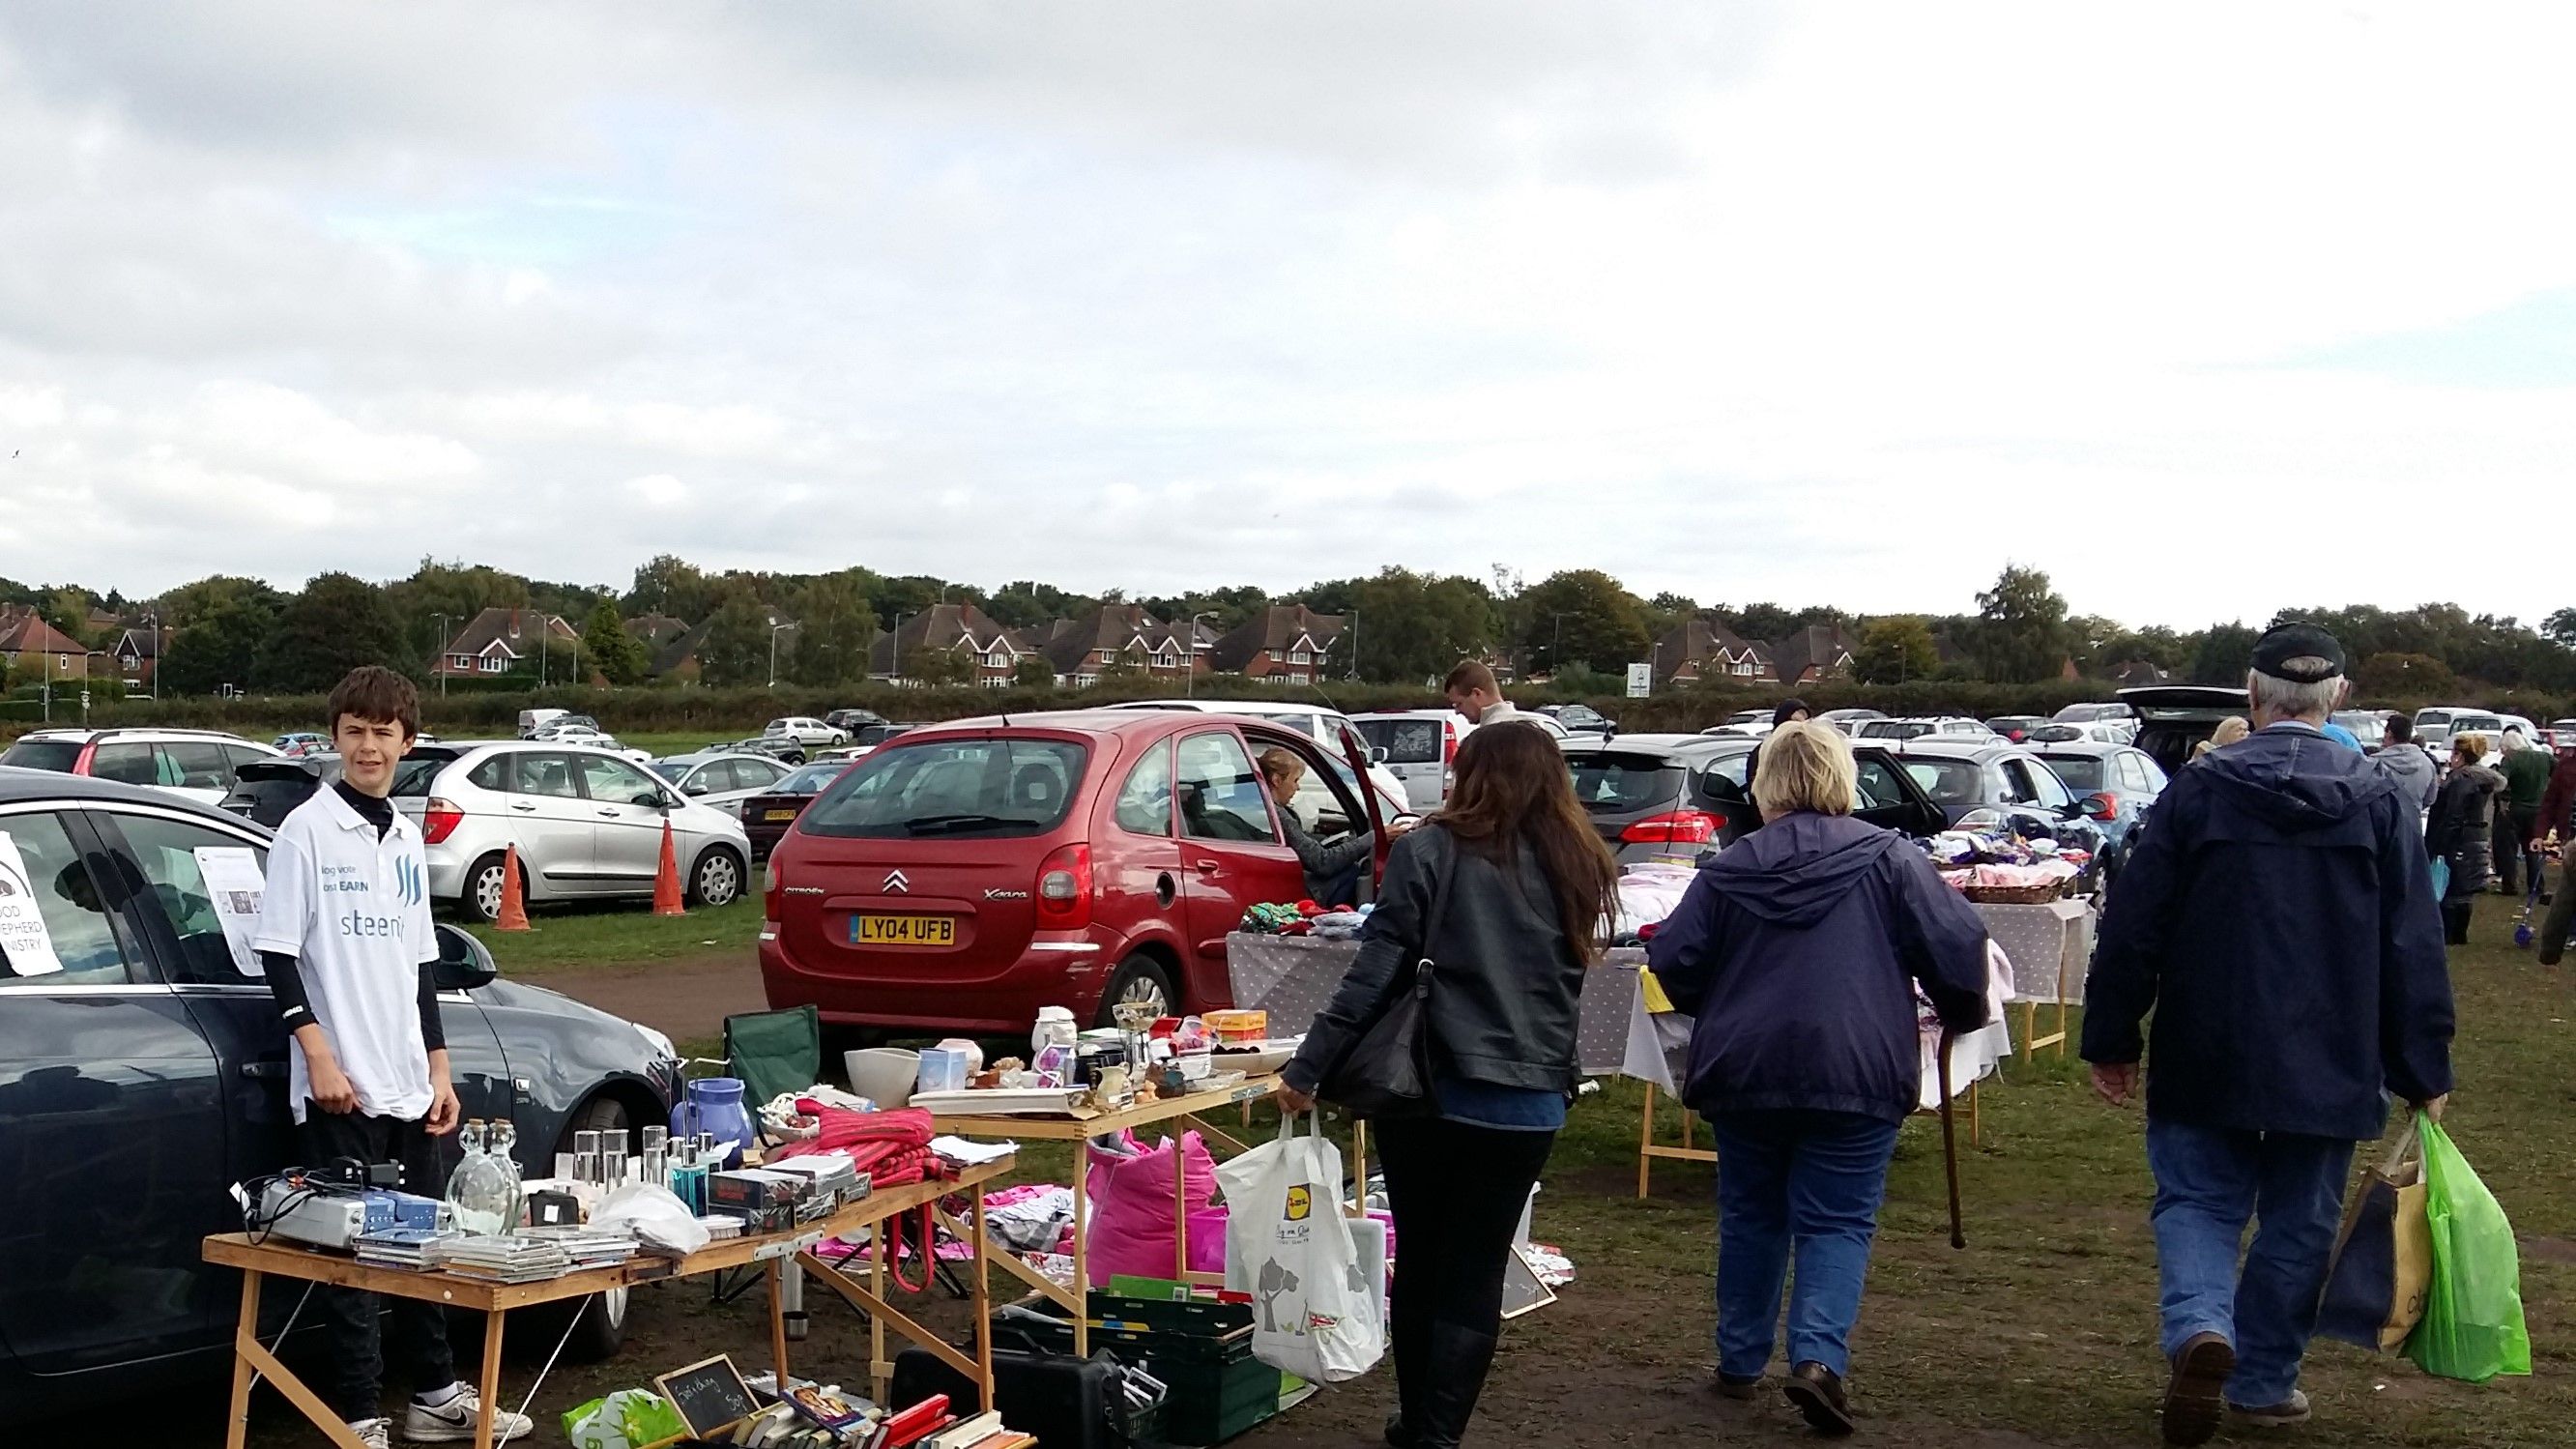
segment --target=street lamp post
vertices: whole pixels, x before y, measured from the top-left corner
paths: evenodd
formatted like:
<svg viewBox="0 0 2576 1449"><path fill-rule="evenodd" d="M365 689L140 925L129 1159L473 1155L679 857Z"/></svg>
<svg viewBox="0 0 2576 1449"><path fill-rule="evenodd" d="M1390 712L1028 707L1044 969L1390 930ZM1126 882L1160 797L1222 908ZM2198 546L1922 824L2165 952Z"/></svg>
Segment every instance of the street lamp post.
<svg viewBox="0 0 2576 1449"><path fill-rule="evenodd" d="M1349 632L1351 644L1347 677L1355 682L1360 678L1358 667L1358 655L1360 636L1361 610L1355 603L1350 610L1351 622Z"/></svg>
<svg viewBox="0 0 2576 1449"><path fill-rule="evenodd" d="M774 622L770 625L769 638L769 653L768 688L775 689L777 673L777 637L780 632L794 627L792 623L780 623Z"/></svg>
<svg viewBox="0 0 2576 1449"><path fill-rule="evenodd" d="M900 653L901 647L900 632L905 622L920 611L898 612L891 638L891 659L888 682L899 684L902 680Z"/></svg>
<svg viewBox="0 0 2576 1449"><path fill-rule="evenodd" d="M152 671L148 686L148 698L157 703L157 684L159 661L161 650L161 629L157 611L152 611L143 616L151 621L153 645Z"/></svg>
<svg viewBox="0 0 2576 1449"><path fill-rule="evenodd" d="M440 694L443 699L447 693L448 663L446 647L451 637L447 631L448 614L438 613L433 616L438 621L437 660L435 668L440 686Z"/></svg>
<svg viewBox="0 0 2576 1449"><path fill-rule="evenodd" d="M1185 677L1185 698L1194 698L1194 687L1198 649L1197 634L1200 620L1214 617L1215 611L1202 611L1191 615L1184 659Z"/></svg>

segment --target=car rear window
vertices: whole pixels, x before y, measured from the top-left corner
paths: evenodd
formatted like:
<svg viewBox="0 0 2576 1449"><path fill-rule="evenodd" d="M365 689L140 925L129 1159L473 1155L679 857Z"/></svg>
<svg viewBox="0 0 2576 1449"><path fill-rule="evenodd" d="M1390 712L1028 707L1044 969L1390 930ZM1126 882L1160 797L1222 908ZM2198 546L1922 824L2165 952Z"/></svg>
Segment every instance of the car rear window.
<svg viewBox="0 0 2576 1449"><path fill-rule="evenodd" d="M1003 738L932 741L883 749L864 758L808 808L799 828L811 835L858 838L961 838L1043 834L1065 820L1090 754L1082 744L1047 739Z"/></svg>
<svg viewBox="0 0 2576 1449"><path fill-rule="evenodd" d="M1441 721L1432 719L1384 718L1354 720L1354 724L1371 748L1387 750L1388 764L1418 764L1439 763L1443 757L1443 730Z"/></svg>
<svg viewBox="0 0 2576 1449"><path fill-rule="evenodd" d="M0 765L67 773L71 772L80 752L80 744L72 741L20 739L0 754Z"/></svg>
<svg viewBox="0 0 2576 1449"><path fill-rule="evenodd" d="M1904 761L1905 770L1935 803L1946 805L1974 805L1983 803L1984 787L1982 767L1971 761L1917 758Z"/></svg>
<svg viewBox="0 0 2576 1449"><path fill-rule="evenodd" d="M1861 727L1859 738L1907 740L1932 732L1934 726L1926 722L1877 720L1865 722Z"/></svg>
<svg viewBox="0 0 2576 1449"><path fill-rule="evenodd" d="M1598 814L1632 813L1671 805L1678 799L1686 772L1682 766L1653 756L1626 754L1585 754L1568 758L1574 792L1587 811Z"/></svg>
<svg viewBox="0 0 2576 1449"><path fill-rule="evenodd" d="M850 764L847 760L832 760L804 766L792 772L775 786L772 793L790 795L817 795Z"/></svg>
<svg viewBox="0 0 2576 1449"><path fill-rule="evenodd" d="M2046 754L2041 756L2070 789L2080 792L2093 792L2104 788L2104 760L2098 757L2058 754Z"/></svg>

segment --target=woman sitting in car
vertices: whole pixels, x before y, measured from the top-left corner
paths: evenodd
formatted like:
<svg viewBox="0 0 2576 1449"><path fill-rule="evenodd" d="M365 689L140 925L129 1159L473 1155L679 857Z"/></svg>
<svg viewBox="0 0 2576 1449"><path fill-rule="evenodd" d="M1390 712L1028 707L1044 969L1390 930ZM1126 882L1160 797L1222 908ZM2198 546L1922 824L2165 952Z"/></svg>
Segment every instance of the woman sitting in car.
<svg viewBox="0 0 2576 1449"><path fill-rule="evenodd" d="M1309 898L1323 905L1350 905L1356 903L1359 874L1372 860L1375 841L1366 831L1337 844L1327 845L1314 838L1292 804L1307 769L1305 762L1290 749L1275 746L1261 754L1257 765L1276 803L1286 841L1300 859Z"/></svg>

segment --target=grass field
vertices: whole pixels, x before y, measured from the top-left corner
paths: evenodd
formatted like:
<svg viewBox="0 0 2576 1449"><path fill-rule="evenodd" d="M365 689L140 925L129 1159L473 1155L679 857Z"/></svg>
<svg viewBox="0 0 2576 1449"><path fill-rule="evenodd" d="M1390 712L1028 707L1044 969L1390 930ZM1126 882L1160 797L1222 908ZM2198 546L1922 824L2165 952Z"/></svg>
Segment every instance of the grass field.
<svg viewBox="0 0 2576 1449"><path fill-rule="evenodd" d="M1962 1151L1968 1250L1948 1247L1937 1124L1918 1118L1901 1143L1857 1342L1852 1389L1869 1438L1886 1445L2102 1446L2152 1443L2163 1368L2156 1349L2156 1282L2139 1114L2100 1106L2072 1057L2012 1063L1983 1091L1984 1146ZM2404 1361L2321 1342L2304 1379L2319 1418L2286 1442L2365 1446L2457 1446L2565 1443L2576 1404L2576 996L2565 971L2542 968L2510 945L2511 910L2501 899L2486 901L2471 944L2452 953L2460 1023L2451 1132L2513 1218L2522 1243L2523 1285L2538 1375L2476 1387L2427 1377ZM1639 1086L1616 1080L1577 1105L1548 1170L1536 1232L1570 1253L1582 1275L1556 1304L1511 1325L1480 1424L1486 1443L1535 1434L1587 1445L1804 1437L1769 1403L1750 1417L1705 1395L1715 1253L1709 1167L1659 1163L1650 1199L1635 1198ZM506 969L532 972L686 957L748 942L758 911L751 904L664 921L637 909L540 914L537 933L497 941ZM679 1293L639 1297L639 1326L669 1353L727 1350L758 1362L764 1331L756 1301L716 1312ZM1386 1395L1383 1374L1321 1399L1242 1441L1250 1449L1312 1449L1362 1442ZM673 1365L622 1360L564 1376L560 1393L587 1395ZM817 1316L813 1353L826 1364L863 1357L853 1319ZM1067 1181L1071 1153L1036 1146L1023 1153L1023 1180ZM1567 1404L1584 1404L1585 1432L1562 1433ZM1678 1135L1678 1113L1665 1105L1663 1136Z"/></svg>
<svg viewBox="0 0 2576 1449"><path fill-rule="evenodd" d="M459 923L485 942L505 975L639 965L749 950L763 915L756 878L744 896L722 908L693 907L682 917L655 917L644 900L625 900L532 909L529 933L504 932L480 923Z"/></svg>

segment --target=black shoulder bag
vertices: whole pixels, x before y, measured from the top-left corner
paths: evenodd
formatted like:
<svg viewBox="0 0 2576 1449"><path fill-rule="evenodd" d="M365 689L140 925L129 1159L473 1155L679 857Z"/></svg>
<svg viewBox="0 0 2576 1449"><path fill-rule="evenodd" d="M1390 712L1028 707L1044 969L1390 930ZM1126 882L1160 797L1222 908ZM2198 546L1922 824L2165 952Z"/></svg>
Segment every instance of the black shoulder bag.
<svg viewBox="0 0 2576 1449"><path fill-rule="evenodd" d="M1411 976L1321 1082L1317 1094L1366 1118L1392 1118L1421 1114L1432 1105L1430 1047L1427 1032L1427 1006L1436 971L1433 956L1458 864L1453 845L1452 856L1435 884L1432 904L1424 923L1420 951Z"/></svg>

